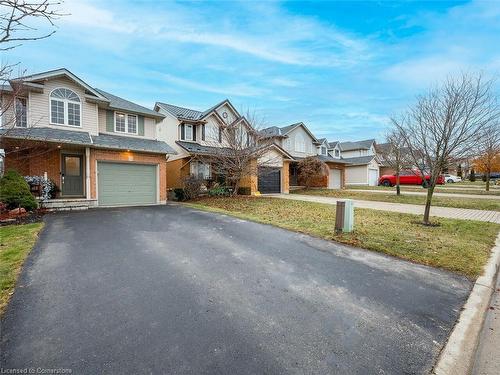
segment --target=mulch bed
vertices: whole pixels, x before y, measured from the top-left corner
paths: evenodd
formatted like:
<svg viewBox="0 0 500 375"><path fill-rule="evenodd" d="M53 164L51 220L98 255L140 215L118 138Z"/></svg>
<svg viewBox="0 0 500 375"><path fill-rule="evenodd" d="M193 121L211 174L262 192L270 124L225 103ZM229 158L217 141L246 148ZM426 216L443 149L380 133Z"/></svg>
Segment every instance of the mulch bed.
<svg viewBox="0 0 500 375"><path fill-rule="evenodd" d="M40 209L30 212L15 215L11 215L8 211L0 213L0 226L13 225L26 224L38 222L42 221L43 217L46 213L46 210Z"/></svg>

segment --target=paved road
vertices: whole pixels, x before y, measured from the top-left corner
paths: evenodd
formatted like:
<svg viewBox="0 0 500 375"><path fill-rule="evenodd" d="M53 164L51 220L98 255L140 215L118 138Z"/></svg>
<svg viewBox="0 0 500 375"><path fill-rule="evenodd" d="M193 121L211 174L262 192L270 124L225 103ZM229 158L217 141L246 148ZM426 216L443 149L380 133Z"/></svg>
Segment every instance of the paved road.
<svg viewBox="0 0 500 375"><path fill-rule="evenodd" d="M440 192L434 192L434 196L444 197L451 198L466 198L479 199L496 200L500 200L500 195L482 195L476 194L454 193L447 193L442 191ZM379 194L391 194L396 195L396 190L380 190L370 189L366 189L346 189L346 191L359 192L363 192ZM409 195L426 196L427 192L423 191L421 192L409 191L402 189L402 190L405 195Z"/></svg>
<svg viewBox="0 0 500 375"><path fill-rule="evenodd" d="M500 223L500 211L494 211L480 210L445 207L439 207L431 206L431 216L456 219L470 220ZM385 202L358 200L353 200L355 208L363 208L421 215L424 211L424 205L406 204ZM335 205L338 200L343 200L343 198L326 197L320 196L296 194L267 194L263 196L278 198L296 200L315 202Z"/></svg>
<svg viewBox="0 0 500 375"><path fill-rule="evenodd" d="M4 368L22 367L71 368L74 374L376 374L428 373L444 343L472 286L464 277L269 226L172 205L152 207L119 209L96 209L83 212L46 215L46 226L21 275L20 284L2 321L1 362Z"/></svg>
<svg viewBox="0 0 500 375"><path fill-rule="evenodd" d="M475 375L496 375L500 374L500 292L500 277L497 282L496 289L492 297L490 305L491 309L489 310L485 320L476 357L476 362L472 374Z"/></svg>

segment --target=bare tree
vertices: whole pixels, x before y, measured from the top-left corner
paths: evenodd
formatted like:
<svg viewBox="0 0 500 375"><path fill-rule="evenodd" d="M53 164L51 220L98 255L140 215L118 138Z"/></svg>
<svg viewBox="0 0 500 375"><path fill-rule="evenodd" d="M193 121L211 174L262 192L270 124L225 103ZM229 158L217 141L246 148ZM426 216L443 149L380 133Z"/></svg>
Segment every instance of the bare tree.
<svg viewBox="0 0 500 375"><path fill-rule="evenodd" d="M401 171L411 168L413 164L409 152L408 147L406 147L405 138L398 128L394 127L386 136L386 144L378 150L378 154L383 164L389 167L394 171L396 178L396 191L398 196L401 195L400 182L400 177Z"/></svg>
<svg viewBox="0 0 500 375"><path fill-rule="evenodd" d="M211 165L213 173L224 178L226 182L233 188L233 195L237 194L242 181L246 178L256 177L259 173L259 167L265 164L273 164L273 158L269 152L269 148L273 143L273 139L265 136L260 131L262 122L253 114L248 111L245 116L223 118L216 113L216 126L210 126L211 131L206 134L202 143L210 147L210 152L205 155L196 156L202 163Z"/></svg>
<svg viewBox="0 0 500 375"><path fill-rule="evenodd" d="M481 75L462 74L460 77L447 79L439 86L431 90L426 94L418 97L416 103L399 119L393 118L393 123L395 127L401 134L413 160L422 175L431 174L428 188L423 221L426 226L430 224L430 210L434 191L437 181L445 166L452 160L467 157L475 152L474 148L478 141L478 135L500 115L498 104L492 88L493 82L484 80Z"/></svg>
<svg viewBox="0 0 500 375"><path fill-rule="evenodd" d="M49 37L55 33L55 29L54 21L59 17L63 15L57 8L61 3L60 1L40 0L0 0L0 50L4 53L21 45L23 42L43 39ZM21 107L23 103L16 99L22 95L22 78L26 73L19 68L19 63L9 63L3 60L0 69L0 116L2 119L2 127L0 137L5 136L9 130L13 128L17 122L21 121L25 115ZM44 24L49 26L50 30L46 31L39 31L37 25ZM18 77L13 84L13 76L16 69ZM4 152L0 157L5 157ZM40 24L40 20L46 21Z"/></svg>
<svg viewBox="0 0 500 375"><path fill-rule="evenodd" d="M474 160L474 164L478 170L484 172L486 179L486 191L490 191L490 175L494 168L500 165L500 122L496 122L486 127L482 131L479 138L479 157Z"/></svg>

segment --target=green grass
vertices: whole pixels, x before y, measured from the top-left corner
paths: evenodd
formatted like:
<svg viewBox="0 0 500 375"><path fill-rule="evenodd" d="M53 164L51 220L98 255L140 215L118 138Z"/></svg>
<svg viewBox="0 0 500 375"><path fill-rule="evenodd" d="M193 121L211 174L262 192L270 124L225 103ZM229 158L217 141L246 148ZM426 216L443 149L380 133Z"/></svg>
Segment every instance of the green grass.
<svg viewBox="0 0 500 375"><path fill-rule="evenodd" d="M400 197L392 193L383 194L358 191L335 190L327 189L303 189L291 191L292 194L301 194L340 198L347 198L361 200L398 203L424 205L426 200L426 196L402 194ZM500 200L496 199L490 199L458 198L437 196L433 196L432 203L433 206L473 209L500 211Z"/></svg>
<svg viewBox="0 0 500 375"><path fill-rule="evenodd" d="M36 241L39 233L43 225L42 223L32 223L34 224L14 225L0 227L0 316L5 308L14 289L16 281L25 260Z"/></svg>
<svg viewBox="0 0 500 375"><path fill-rule="evenodd" d="M287 229L387 254L418 263L446 269L474 279L481 274L500 229L500 225L491 223L446 219L438 219L439 226L428 227L420 224L421 216L363 209L355 209L355 232L347 234L335 234L333 230L335 219L335 207L318 203L268 198L246 197L236 197L234 198L205 198L187 205L205 210L229 214L241 218L273 225Z"/></svg>
<svg viewBox="0 0 500 375"><path fill-rule="evenodd" d="M481 195L485 195L500 196L500 189L495 188L488 191L477 189L467 189L467 186L450 186L456 189L451 189L446 185L444 186L436 186L435 192L451 194L460 194ZM346 189L355 190L365 190L388 191L396 191L396 187L374 186L346 185ZM421 192L426 192L427 190L423 188L418 186L408 185L402 185L401 188L402 191Z"/></svg>

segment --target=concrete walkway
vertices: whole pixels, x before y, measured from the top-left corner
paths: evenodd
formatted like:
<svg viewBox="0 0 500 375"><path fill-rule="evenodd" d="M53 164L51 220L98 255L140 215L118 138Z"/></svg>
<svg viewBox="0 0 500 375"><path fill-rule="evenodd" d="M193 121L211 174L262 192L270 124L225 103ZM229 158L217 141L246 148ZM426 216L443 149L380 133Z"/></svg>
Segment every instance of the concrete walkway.
<svg viewBox="0 0 500 375"><path fill-rule="evenodd" d="M447 193L440 191L442 192L434 192L434 196L444 197L451 198L462 198L483 199L487 199L500 200L500 195L482 195L476 194L454 193ZM346 189L346 191L359 192L363 192L379 194L396 194L396 190L381 190L359 189ZM428 192L421 192L409 191L402 189L402 194L409 195L426 196Z"/></svg>
<svg viewBox="0 0 500 375"><path fill-rule="evenodd" d="M476 361L472 373L474 375L495 375L500 374L500 362L499 358L500 350L500 279L498 279L496 289L492 297L490 305L491 309L489 310L485 320L476 357Z"/></svg>
<svg viewBox="0 0 500 375"><path fill-rule="evenodd" d="M494 211L467 209L443 207L431 207L431 216L447 218L491 222L500 224L500 212ZM365 208L378 210L396 212L414 214L423 214L424 210L424 205L405 204L371 201L357 200L353 200L355 208ZM319 196L292 194L270 194L265 196L294 200L314 202L335 205L338 200L345 200L340 198L325 197Z"/></svg>

